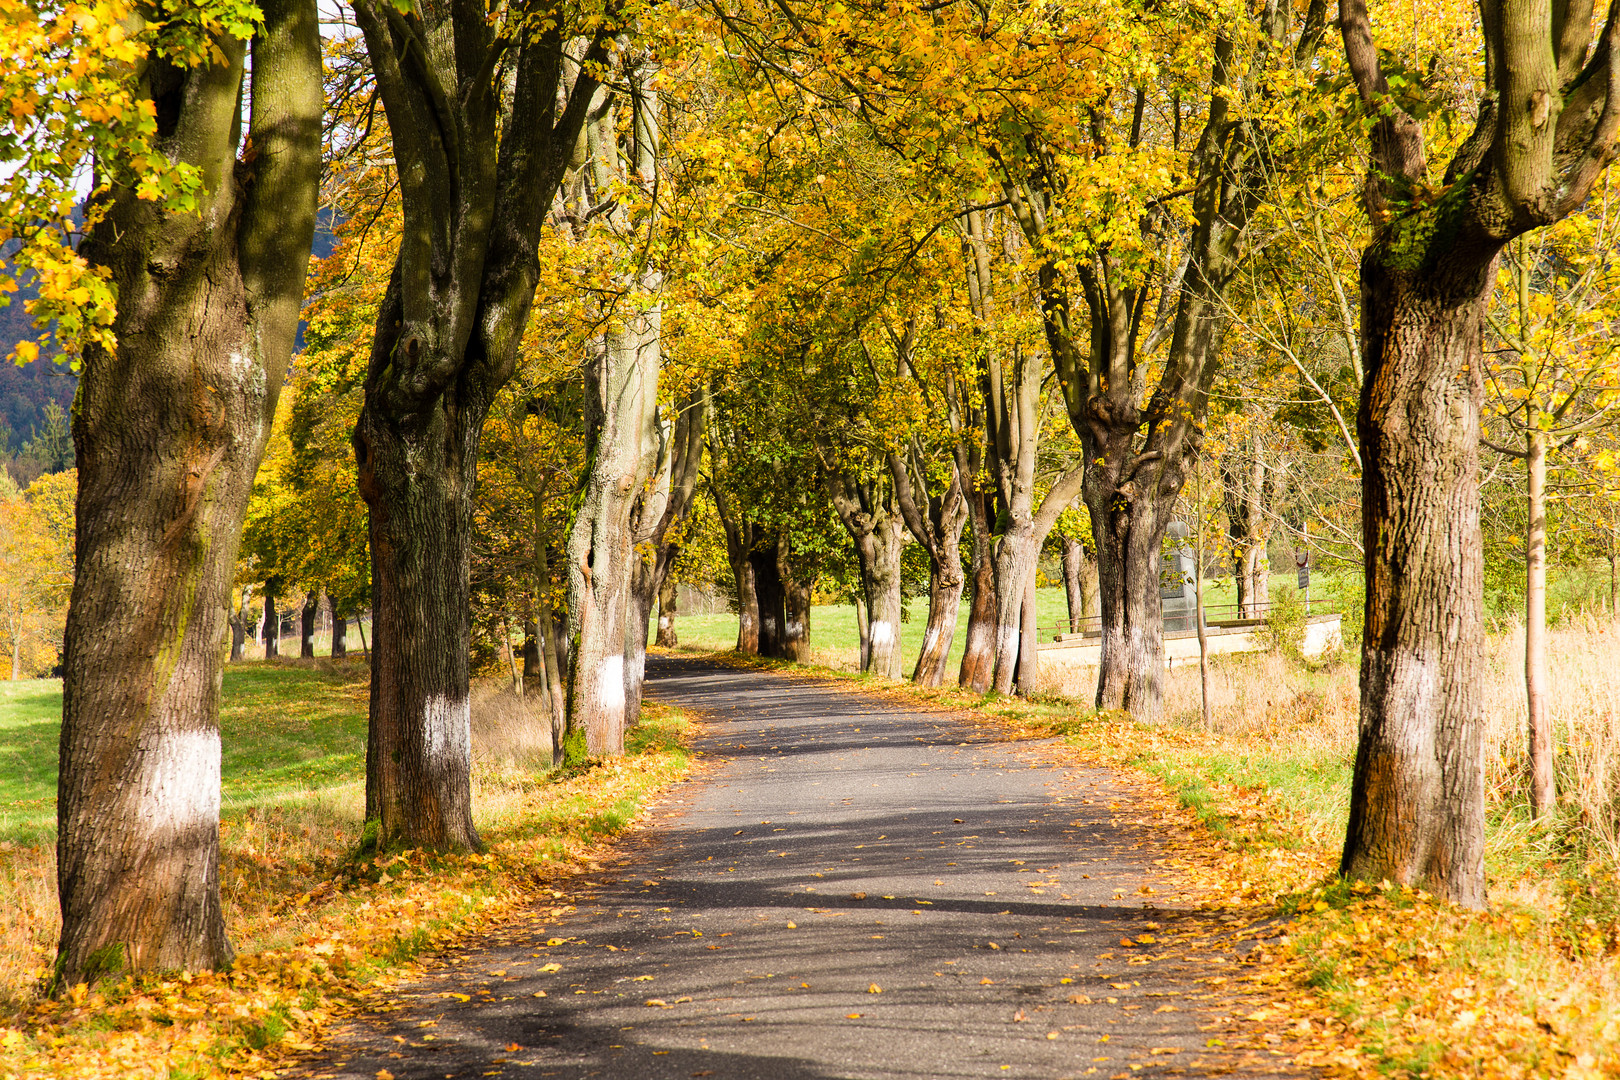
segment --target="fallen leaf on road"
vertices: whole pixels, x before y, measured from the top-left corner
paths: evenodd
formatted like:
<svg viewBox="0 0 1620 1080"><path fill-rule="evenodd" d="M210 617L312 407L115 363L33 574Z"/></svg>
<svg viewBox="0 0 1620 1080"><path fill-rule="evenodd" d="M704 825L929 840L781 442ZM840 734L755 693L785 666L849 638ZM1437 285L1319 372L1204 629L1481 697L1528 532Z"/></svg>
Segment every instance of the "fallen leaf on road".
<svg viewBox="0 0 1620 1080"><path fill-rule="evenodd" d="M1068 1003L1083 1005L1092 1003L1092 999L1086 994L1071 994L1068 998Z"/></svg>
<svg viewBox="0 0 1620 1080"><path fill-rule="evenodd" d="M850 894L850 898L858 901L866 899L866 892L855 892Z"/></svg>
<svg viewBox="0 0 1620 1080"><path fill-rule="evenodd" d="M867 993L876 994L882 993L881 987L875 983L869 985Z"/></svg>
<svg viewBox="0 0 1620 1080"><path fill-rule="evenodd" d="M1060 1037L1060 1033L1056 1031L1049 1031L1045 1037L1049 1040L1056 1040Z"/></svg>
<svg viewBox="0 0 1620 1080"><path fill-rule="evenodd" d="M1167 1047L1156 1047L1149 1050L1150 1055L1173 1055L1179 1053L1179 1048Z"/></svg>
<svg viewBox="0 0 1620 1080"><path fill-rule="evenodd" d="M547 973L560 971L561 965L557 963L553 962L542 966L538 970L542 973Z"/></svg>
<svg viewBox="0 0 1620 1080"><path fill-rule="evenodd" d="M505 1046L505 1051L509 1053L521 1052L524 1048L521 1045L514 1043L510 1043Z"/></svg>
<svg viewBox="0 0 1620 1080"><path fill-rule="evenodd" d="M672 1008L662 999L655 998L646 1000L643 1004L647 1007Z"/></svg>
<svg viewBox="0 0 1620 1080"><path fill-rule="evenodd" d="M862 1018L863 1014L857 1013L849 1013L851 1014L846 1014L846 1018L851 1019L857 1019Z"/></svg>
<svg viewBox="0 0 1620 1080"><path fill-rule="evenodd" d="M1023 1009L1019 1008L1014 1014L1012 1020L1014 1022L1025 1022L1027 1018Z"/></svg>

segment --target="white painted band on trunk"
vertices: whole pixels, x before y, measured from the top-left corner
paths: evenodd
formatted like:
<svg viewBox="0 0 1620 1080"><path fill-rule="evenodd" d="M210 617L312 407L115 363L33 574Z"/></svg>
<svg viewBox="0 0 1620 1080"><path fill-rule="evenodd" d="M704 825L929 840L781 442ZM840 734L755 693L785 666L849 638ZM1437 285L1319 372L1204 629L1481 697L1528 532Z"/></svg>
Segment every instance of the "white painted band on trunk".
<svg viewBox="0 0 1620 1080"><path fill-rule="evenodd" d="M1019 645L1020 629L1016 626L1002 626L998 625L996 629L996 640L998 653L1003 653L1009 651L1016 651Z"/></svg>
<svg viewBox="0 0 1620 1080"><path fill-rule="evenodd" d="M929 627L925 633L924 639L921 650L921 656L927 656L931 652L939 636L938 628L934 627Z"/></svg>
<svg viewBox="0 0 1620 1080"><path fill-rule="evenodd" d="M603 657L598 666L598 696L601 707L605 710L621 711L625 704L624 663L622 654L615 653Z"/></svg>
<svg viewBox="0 0 1620 1080"><path fill-rule="evenodd" d="M423 743L426 756L430 763L470 761L470 704L466 697L454 701L443 695L436 695L429 698L424 707L423 718Z"/></svg>
<svg viewBox="0 0 1620 1080"><path fill-rule="evenodd" d="M804 627L802 622L798 620L788 620L785 629L785 637L791 640L803 637Z"/></svg>
<svg viewBox="0 0 1620 1080"><path fill-rule="evenodd" d="M871 623L870 634L870 640L874 648L888 645L893 643L895 639L894 631L892 626L887 620L875 620Z"/></svg>
<svg viewBox="0 0 1620 1080"><path fill-rule="evenodd" d="M142 755L142 776L137 813L156 831L177 831L203 826L216 826L219 818L221 791L221 743L218 731L161 732Z"/></svg>

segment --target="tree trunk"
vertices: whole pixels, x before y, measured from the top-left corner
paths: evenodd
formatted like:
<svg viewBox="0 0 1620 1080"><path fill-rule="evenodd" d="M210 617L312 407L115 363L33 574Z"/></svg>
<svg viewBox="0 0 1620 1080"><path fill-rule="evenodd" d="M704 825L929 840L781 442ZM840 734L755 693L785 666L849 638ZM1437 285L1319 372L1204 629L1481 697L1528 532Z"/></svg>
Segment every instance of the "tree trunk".
<svg viewBox="0 0 1620 1080"><path fill-rule="evenodd" d="M748 556L752 571L757 611L759 634L758 654L764 657L784 659L785 605L784 585L778 562L779 536L763 532Z"/></svg>
<svg viewBox="0 0 1620 1080"><path fill-rule="evenodd" d="M1041 687L1038 664L1038 623L1036 566L1032 564L1024 582L1021 610L1021 626L1017 673L1018 694L1027 697L1032 696L1040 691Z"/></svg>
<svg viewBox="0 0 1620 1080"><path fill-rule="evenodd" d="M982 694L991 688L995 664L996 615L998 607L995 580L994 550L990 536L988 515L982 507L983 496L976 492L970 502L973 507L971 518L973 559L972 568L969 622L966 631L965 647L959 671L959 686Z"/></svg>
<svg viewBox="0 0 1620 1080"><path fill-rule="evenodd" d="M338 614L334 611L332 620L333 624L331 654L334 659L345 658L347 654L346 636L347 632L347 617Z"/></svg>
<svg viewBox="0 0 1620 1080"><path fill-rule="evenodd" d="M244 651L246 638L245 613L238 609L230 614L229 621L231 636L231 643L229 661L234 663L242 660Z"/></svg>
<svg viewBox="0 0 1620 1080"><path fill-rule="evenodd" d="M922 450L914 443L907 454L890 453L888 462L898 505L907 528L928 554L930 563L929 611L918 659L911 678L918 686L937 687L943 682L947 659L954 637L964 580L960 552L960 536L969 514L956 453L952 453L952 471L944 490L936 494L929 489L928 475ZM914 322L900 342L908 357L915 340Z"/></svg>
<svg viewBox="0 0 1620 1080"><path fill-rule="evenodd" d="M12 651L9 681L21 681L21 646L23 637L22 626L22 611L20 601L16 606L11 622L11 635Z"/></svg>
<svg viewBox="0 0 1620 1080"><path fill-rule="evenodd" d="M865 602L867 632L863 646L863 671L875 672L881 679L900 680L903 672L900 633L903 605L900 566L905 528L892 490L876 481L852 481L836 473L830 481L833 500L842 522L853 540L860 569L862 595Z"/></svg>
<svg viewBox="0 0 1620 1080"><path fill-rule="evenodd" d="M632 558L632 570L625 641L625 724L627 729L639 724L645 673L646 651L652 611L657 593L656 557L650 561L636 553Z"/></svg>
<svg viewBox="0 0 1620 1080"><path fill-rule="evenodd" d="M858 591L854 598L853 608L857 624L858 638L858 668L863 672L869 669L871 661L870 617L864 591Z"/></svg>
<svg viewBox="0 0 1620 1080"><path fill-rule="evenodd" d="M483 848L472 822L468 648L470 603L468 578L478 434L483 409L443 408L397 418L384 409L363 409L355 437L360 489L369 507L373 592L373 631L367 764L367 822L376 822L376 847L408 844L437 849ZM378 349L383 348L383 327L398 317L397 299L381 306ZM417 463L443 452L449 468L421 469ZM388 355L372 355L373 371L385 370Z"/></svg>
<svg viewBox="0 0 1620 1080"><path fill-rule="evenodd" d="M791 560L789 535L785 532L780 535L777 551L779 579L782 583L784 615L781 654L783 658L796 663L807 663L810 657L812 604L813 600L814 578L802 575L794 566Z"/></svg>
<svg viewBox="0 0 1620 1080"><path fill-rule="evenodd" d="M543 692L551 725L555 764L565 751L565 739L568 734L566 699L566 674L562 669L562 653L566 650L558 639L557 624L551 601L552 592L547 548L537 534L534 547L534 571L536 579L536 624ZM540 499L538 493L535 497L536 513L539 513Z"/></svg>
<svg viewBox="0 0 1620 1080"><path fill-rule="evenodd" d="M1012 694L1021 670L1021 659L1025 651L1036 647L1036 633L1033 623L1026 619L1026 610L1033 614L1033 587L1042 537L1037 535L1033 522L1026 520L1011 524L998 541L995 567L997 600L995 648L994 689L999 694ZM1033 675L1033 664L1026 669Z"/></svg>
<svg viewBox="0 0 1620 1080"><path fill-rule="evenodd" d="M322 100L320 47L315 6L303 0L267 0L253 48L249 161L237 161L245 43L221 33L209 41L217 61L182 70L155 62L141 67L136 90L156 106L155 151L198 169L197 210L173 210L120 186L80 251L118 289L117 354L93 344L83 354L73 425L78 471L74 584L64 640L63 711L59 750L57 880L63 926L52 984L58 989L116 973L214 969L231 962L218 883L221 746L217 719L223 640L245 507L292 348L315 217Z"/></svg>
<svg viewBox="0 0 1620 1080"><path fill-rule="evenodd" d="M1252 435L1230 449L1221 461L1225 506L1228 522L1228 535L1233 558L1239 618L1261 619L1269 606L1269 564L1267 550L1270 529L1266 509L1273 487L1258 435Z"/></svg>
<svg viewBox="0 0 1620 1080"><path fill-rule="evenodd" d="M1551 811L1556 801L1553 734L1546 707L1546 504L1547 442L1545 434L1537 427L1534 402L1527 402L1529 430L1526 439L1528 491L1527 501L1525 667L1531 770L1531 808L1533 817L1540 818Z"/></svg>
<svg viewBox="0 0 1620 1080"><path fill-rule="evenodd" d="M1083 578L1086 559L1085 546L1079 541L1065 536L1060 538L1062 546L1061 558L1070 633L1081 633L1087 610L1085 603Z"/></svg>
<svg viewBox="0 0 1620 1080"><path fill-rule="evenodd" d="M1368 368L1357 419L1363 458L1363 537L1366 566L1366 610L1361 672L1361 726L1342 872L1355 879L1422 885L1447 899L1475 908L1485 903L1483 729L1480 692L1483 675L1483 573L1477 473L1479 414L1483 393L1480 353L1486 296L1494 276L1494 259L1482 261L1462 277L1387 271L1371 253L1362 262L1363 339Z"/></svg>
<svg viewBox="0 0 1620 1080"><path fill-rule="evenodd" d="M921 649L912 677L913 683L925 687L938 687L943 683L947 667L948 655L953 642L959 616L964 580L958 561L952 574L950 564L934 564L930 569L929 611Z"/></svg>
<svg viewBox="0 0 1620 1080"><path fill-rule="evenodd" d="M280 615L276 608L277 588L271 581L266 581L264 592L264 611L262 631L266 659L277 657L279 653L280 627Z"/></svg>
<svg viewBox="0 0 1620 1080"><path fill-rule="evenodd" d="M1096 706L1101 709L1124 709L1140 720L1151 722L1158 718L1161 704L1164 663L1161 582L1162 543L1171 504L1141 495L1133 502L1121 502L1106 483L1093 488L1088 474L1088 504L1093 518L1093 535L1098 537L1098 556L1101 644Z"/></svg>
<svg viewBox="0 0 1620 1080"><path fill-rule="evenodd" d="M608 329L590 380L594 417L587 440L591 465L584 498L569 543L571 668L569 702L570 726L584 729L588 754L596 758L623 754L627 716L625 644L637 611L632 603L634 564L642 562L633 550L632 508L655 463L660 331L660 313L656 306Z"/></svg>
<svg viewBox="0 0 1620 1080"><path fill-rule="evenodd" d="M317 591L306 595L301 611L300 658L310 659L315 656L314 644L316 623L319 605L319 595Z"/></svg>
<svg viewBox="0 0 1620 1080"><path fill-rule="evenodd" d="M744 547L741 552L733 551L729 560L736 589L739 627L736 651L745 655L760 655L760 641L757 597L755 589L754 568ZM751 532L752 526L744 523L744 529ZM728 532L728 548L732 544Z"/></svg>
<svg viewBox="0 0 1620 1080"><path fill-rule="evenodd" d="M659 647L672 649L678 646L678 637L675 626L678 598L678 584L672 575L667 574L658 594L658 618L656 643Z"/></svg>

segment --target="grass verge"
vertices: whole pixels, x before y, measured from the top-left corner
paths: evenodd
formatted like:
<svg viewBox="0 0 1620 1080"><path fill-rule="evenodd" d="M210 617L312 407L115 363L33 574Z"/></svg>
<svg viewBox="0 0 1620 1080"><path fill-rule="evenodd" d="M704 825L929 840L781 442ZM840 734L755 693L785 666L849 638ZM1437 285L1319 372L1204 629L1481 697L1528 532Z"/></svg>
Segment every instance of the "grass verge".
<svg viewBox="0 0 1620 1080"><path fill-rule="evenodd" d="M514 765L509 754L480 753L478 718L475 714L475 818L489 849L483 854L445 855L410 849L354 860L363 803L364 675L359 669L254 664L245 679L228 677L222 719L228 750L221 875L228 922L239 957L228 973L188 973L74 989L57 1002L39 999L36 988L55 937L50 848L9 839L0 851L0 895L9 905L28 904L36 917L5 929L7 946L25 948L25 961L11 970L0 1025L0 1077L175 1079L269 1074L288 1057L314 1047L331 1021L354 1007L378 978L428 950L534 905L558 915L571 909L569 879L592 866L614 836L636 826L650 797L689 770L688 719L679 710L648 703L623 758L557 773ZM258 737L232 728L239 721L258 730Z"/></svg>

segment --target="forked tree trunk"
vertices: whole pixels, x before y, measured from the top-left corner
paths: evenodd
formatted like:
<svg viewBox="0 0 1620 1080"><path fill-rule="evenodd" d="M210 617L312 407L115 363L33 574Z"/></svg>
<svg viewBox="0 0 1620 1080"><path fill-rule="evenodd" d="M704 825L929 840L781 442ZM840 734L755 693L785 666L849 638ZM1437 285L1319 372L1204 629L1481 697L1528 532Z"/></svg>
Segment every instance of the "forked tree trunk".
<svg viewBox="0 0 1620 1080"><path fill-rule="evenodd" d="M675 648L678 644L678 635L675 627L678 599L678 584L672 575L666 574L665 579L659 591L658 602L658 618L656 644L663 648Z"/></svg>
<svg viewBox="0 0 1620 1080"><path fill-rule="evenodd" d="M319 602L319 593L312 593L306 596L301 610L300 657L308 659L315 657L314 641Z"/></svg>
<svg viewBox="0 0 1620 1080"><path fill-rule="evenodd" d="M953 471L943 491L936 493L930 491L922 451L913 445L907 454L891 453L888 457L889 471L895 485L897 503L908 530L929 555L930 571L929 610L920 652L911 680L920 686L935 687L943 683L947 658L953 642L964 581L960 551L960 535L969 515L953 455ZM904 339L898 339L908 359L916 335L909 329Z"/></svg>
<svg viewBox="0 0 1620 1080"><path fill-rule="evenodd" d="M157 152L198 169L197 211L171 211L120 186L80 251L118 288L117 355L94 344L85 349L72 422L78 470L74 585L65 633L62 725L59 746L57 883L63 925L52 983L59 989L119 972L213 969L231 962L218 882L221 749L217 712L223 640L244 513L292 348L315 215L322 95L316 6L303 0L267 0L253 48L249 161L236 161L245 43L220 33L208 41L218 61L182 71L152 59L135 77L135 91L155 107Z"/></svg>
<svg viewBox="0 0 1620 1080"><path fill-rule="evenodd" d="M876 673L881 679L900 680L903 671L900 638L903 604L900 567L905 528L892 491L877 481L852 481L836 473L829 481L834 505L855 546L861 577L861 590L865 608L865 627L862 670Z"/></svg>
<svg viewBox="0 0 1620 1080"><path fill-rule="evenodd" d="M1365 624L1361 671L1361 726L1342 872L1353 878L1419 884L1468 907L1484 905L1484 754L1480 691L1483 675L1483 572L1477 472L1484 308L1494 273L1494 258L1462 263L1463 274L1389 272L1370 254L1362 263L1363 341L1368 368L1357 419L1363 460L1363 536L1366 564Z"/></svg>

